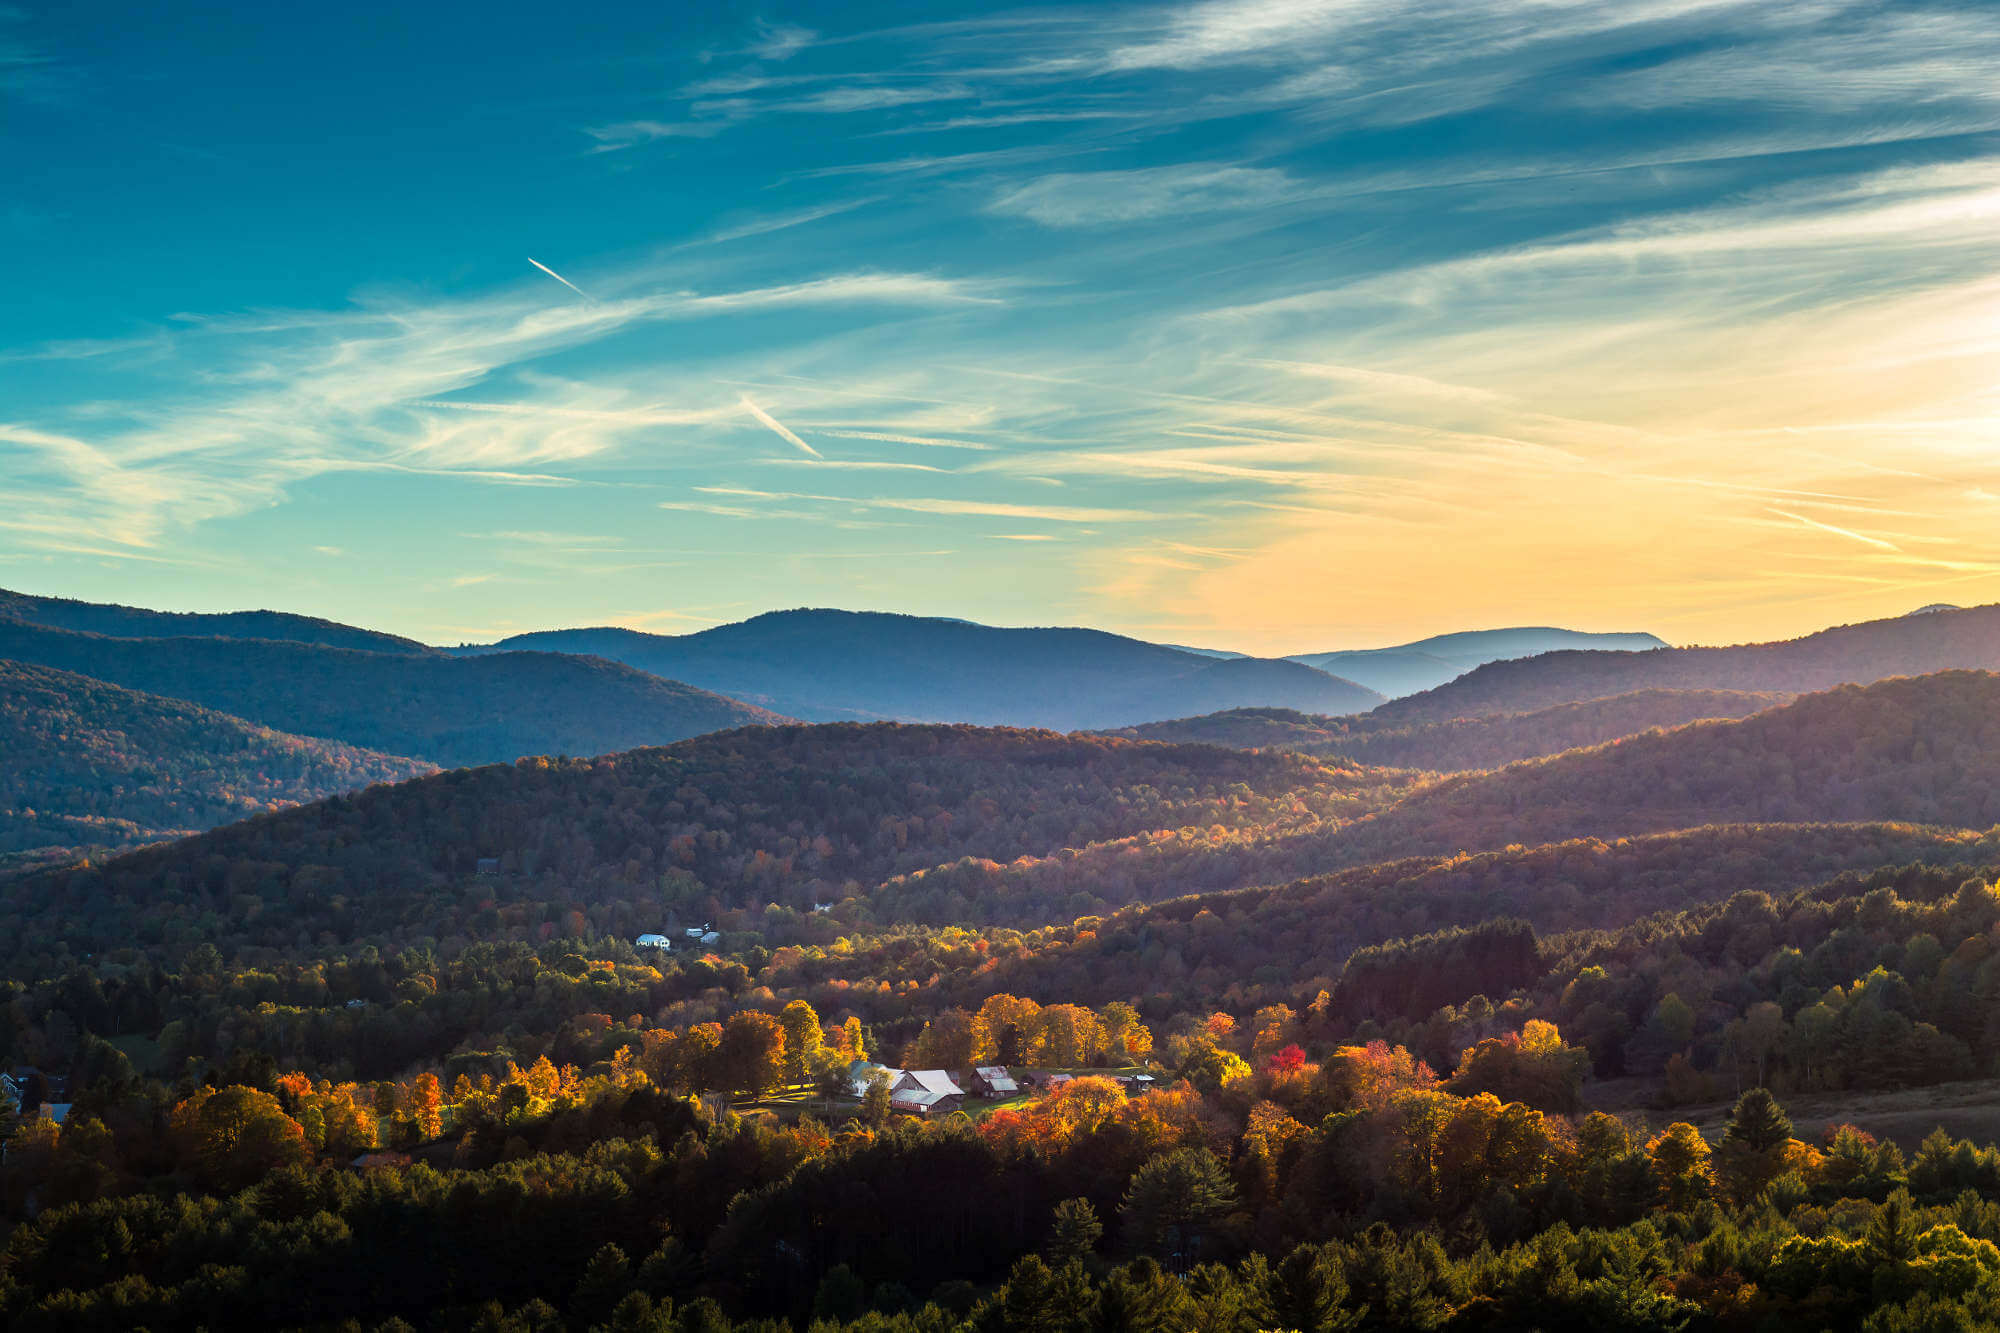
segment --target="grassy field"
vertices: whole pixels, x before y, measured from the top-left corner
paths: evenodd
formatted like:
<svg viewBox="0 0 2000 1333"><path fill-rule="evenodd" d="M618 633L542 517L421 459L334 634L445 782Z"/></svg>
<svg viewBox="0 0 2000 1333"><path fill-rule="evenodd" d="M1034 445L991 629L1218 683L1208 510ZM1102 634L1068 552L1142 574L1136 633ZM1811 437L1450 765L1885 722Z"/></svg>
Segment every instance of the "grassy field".
<svg viewBox="0 0 2000 1333"><path fill-rule="evenodd" d="M1939 1126L1956 1138L1967 1138L1981 1145L2000 1141L2000 1079L1966 1081L1892 1092L1836 1092L1783 1095L1780 1099L1794 1122L1794 1136L1810 1141L1817 1139L1823 1125L1851 1123L1880 1138L1892 1140L1908 1152ZM1587 1099L1593 1109L1642 1112L1655 1128L1674 1121L1688 1121L1712 1139L1719 1138L1731 1114L1735 1098L1661 1111L1648 1105L1658 1086L1653 1080L1620 1080L1599 1085Z"/></svg>

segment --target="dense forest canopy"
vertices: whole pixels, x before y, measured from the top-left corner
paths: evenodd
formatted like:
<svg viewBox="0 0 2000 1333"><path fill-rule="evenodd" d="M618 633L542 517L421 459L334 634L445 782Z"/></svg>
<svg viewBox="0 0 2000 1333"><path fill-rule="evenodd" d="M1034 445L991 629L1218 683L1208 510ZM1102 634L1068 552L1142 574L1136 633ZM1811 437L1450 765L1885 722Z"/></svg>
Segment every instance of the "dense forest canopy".
<svg viewBox="0 0 2000 1333"><path fill-rule="evenodd" d="M1732 820L1785 821L1884 819L1983 829L2000 822L2000 676L1985 672L1954 671L1835 689L1739 720L1699 722L1667 732L1638 735L1490 773L1452 777L1352 831L1355 856L1414 850L1474 849L1588 836L1620 836Z"/></svg>
<svg viewBox="0 0 2000 1333"><path fill-rule="evenodd" d="M712 698L611 662L536 652L457 657L226 636L267 622L153 625L165 638L112 638L0 616L0 639L88 657L93 679L41 665L0 665L15 825L68 816L163 830L263 810L197 836L0 882L0 1325L27 1330L220 1328L831 1333L1553 1328L1934 1330L2000 1327L2000 870L2000 677L1962 670L1805 695L1668 687L1461 720L1241 709L1101 735L939 725L766 722L594 757L543 755L367 786L421 767L107 682L125 673L456 746L572 730L602 738L636 725L631 700Z"/></svg>
<svg viewBox="0 0 2000 1333"><path fill-rule="evenodd" d="M125 689L66 672L0 660L0 831L0 866L13 854L52 854L80 847L109 851L188 833L381 782L397 782L430 771L431 765L333 742L288 735L186 703Z"/></svg>
<svg viewBox="0 0 2000 1333"><path fill-rule="evenodd" d="M425 933L486 929L551 901L609 908L620 932L653 930L670 915L701 921L728 910L846 904L864 910L879 885L928 867L1012 865L1022 858L1068 860L1071 850L1159 833L1166 846L1333 826L1378 808L1400 790L1395 777L1312 758L1021 731L832 723L826 726L749 728L592 760L534 760L451 773L326 801L117 860L12 886L3 895L23 923L15 947L38 952L59 938L86 952L133 931L114 904L145 901L155 910L138 929L143 938L178 937L177 920L230 921L261 942L278 944L328 931L345 940L424 922Z"/></svg>

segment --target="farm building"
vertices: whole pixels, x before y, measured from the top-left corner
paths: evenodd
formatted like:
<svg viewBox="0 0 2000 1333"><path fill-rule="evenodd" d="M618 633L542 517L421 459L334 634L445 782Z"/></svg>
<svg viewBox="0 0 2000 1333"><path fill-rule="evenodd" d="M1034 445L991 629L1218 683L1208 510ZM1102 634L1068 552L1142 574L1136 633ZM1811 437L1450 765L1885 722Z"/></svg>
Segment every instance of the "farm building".
<svg viewBox="0 0 2000 1333"><path fill-rule="evenodd" d="M999 1099L1017 1095L1022 1089L1006 1068L1000 1066L975 1067L972 1077L973 1090L979 1095L992 1099Z"/></svg>

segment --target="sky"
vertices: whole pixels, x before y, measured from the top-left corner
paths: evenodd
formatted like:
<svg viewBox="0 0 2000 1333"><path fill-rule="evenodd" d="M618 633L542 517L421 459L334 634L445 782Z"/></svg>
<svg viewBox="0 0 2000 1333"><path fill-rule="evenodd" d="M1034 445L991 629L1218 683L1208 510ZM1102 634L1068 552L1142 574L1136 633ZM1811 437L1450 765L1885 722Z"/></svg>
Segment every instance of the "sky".
<svg viewBox="0 0 2000 1333"><path fill-rule="evenodd" d="M2000 12L1987 0L1242 0L1039 8L926 4L118 4L0 5L0 235L10 259L0 311L0 587L190 611L275 606L449 643L586 623L679 633L795 605L897 611L1015 625L1084 624L1160 640L1275 654L1371 646L1512 623L1655 632L1674 643L1759 641L1942 603L2000 602Z"/></svg>

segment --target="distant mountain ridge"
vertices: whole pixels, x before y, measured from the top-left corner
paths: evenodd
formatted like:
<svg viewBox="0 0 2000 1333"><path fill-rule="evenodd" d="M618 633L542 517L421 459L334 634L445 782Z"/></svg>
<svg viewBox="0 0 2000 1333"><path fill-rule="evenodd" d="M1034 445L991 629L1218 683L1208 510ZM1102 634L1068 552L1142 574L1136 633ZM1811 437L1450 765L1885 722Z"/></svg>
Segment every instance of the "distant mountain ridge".
<svg viewBox="0 0 2000 1333"><path fill-rule="evenodd" d="M431 764L333 742L290 735L174 699L134 691L69 672L11 661L0 661L0 834L0 855L68 849L117 849L216 827L257 813L431 772Z"/></svg>
<svg viewBox="0 0 2000 1333"><path fill-rule="evenodd" d="M426 654L436 651L414 640L309 616L265 610L216 613L173 613L126 606L31 595L0 589L0 617L51 628L126 638L214 637L232 639L269 639L379 652Z"/></svg>
<svg viewBox="0 0 2000 1333"><path fill-rule="evenodd" d="M1960 610L1945 609L1832 628L1793 640L1727 647L1658 648L1641 652L1561 651L1487 664L1447 684L1384 705L1376 719L1399 724L1525 711L1646 689L1716 689L1807 694L1838 686L1957 669L2000 669L2000 604Z"/></svg>
<svg viewBox="0 0 2000 1333"><path fill-rule="evenodd" d="M615 628L557 630L515 635L491 646L459 648L461 654L526 650L589 653L815 721L875 719L1044 727L1060 730L1099 729L1248 705L1288 707L1335 713L1361 712L1382 702L1381 694L1302 663L1274 659L1218 658L1090 629L1058 628L1015 629L885 613L809 609L768 613L745 621L676 637Z"/></svg>
<svg viewBox="0 0 2000 1333"><path fill-rule="evenodd" d="M591 755L680 740L714 730L786 720L771 712L612 662L553 653L508 653L469 659L438 653L373 652L294 641L204 637L122 638L50 628L0 616L0 657L47 666L201 706L290 733L327 739L449 766L506 761L525 754Z"/></svg>
<svg viewBox="0 0 2000 1333"><path fill-rule="evenodd" d="M1405 644L1376 649L1297 654L1288 658L1353 680L1394 698L1434 688L1489 662L1532 657L1558 650L1640 651L1668 646L1652 633L1585 632L1551 627L1517 627L1443 634Z"/></svg>
<svg viewBox="0 0 2000 1333"><path fill-rule="evenodd" d="M1122 729L1112 734L1175 743L1201 742L1239 748L1277 748L1312 754L1341 755L1363 764L1444 772L1490 768L1704 719L1743 717L1790 701L1791 695L1734 691L1648 690L1521 713L1395 726L1381 720L1381 711L1350 717L1325 717L1278 709L1244 709Z"/></svg>

